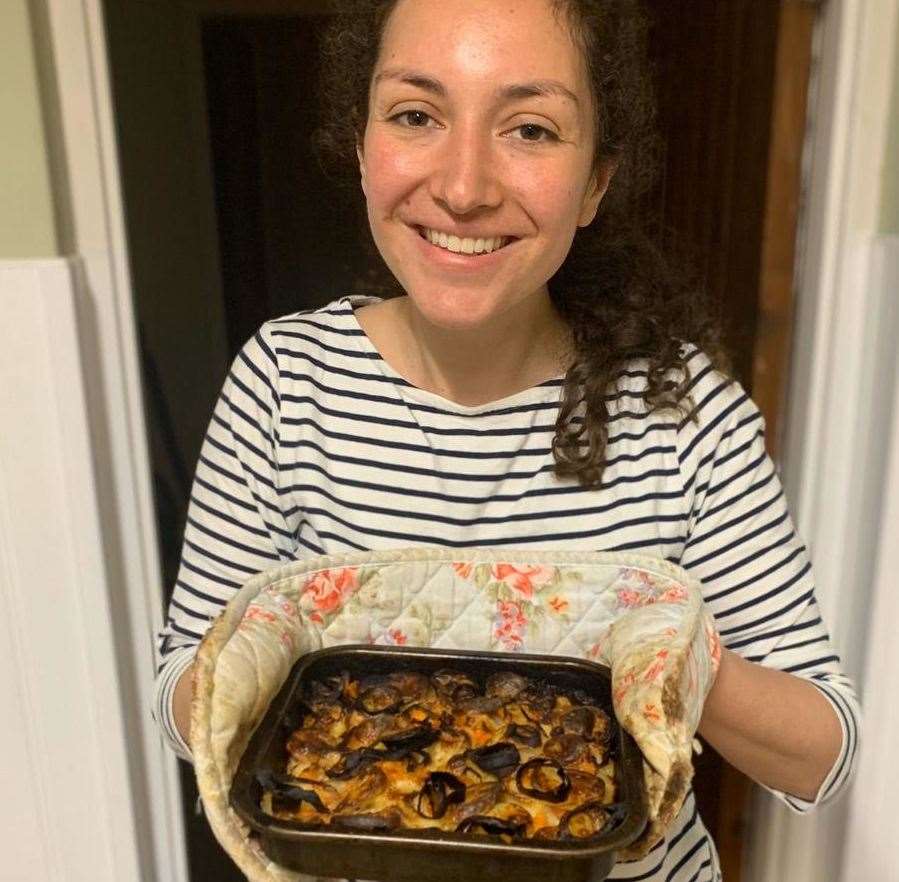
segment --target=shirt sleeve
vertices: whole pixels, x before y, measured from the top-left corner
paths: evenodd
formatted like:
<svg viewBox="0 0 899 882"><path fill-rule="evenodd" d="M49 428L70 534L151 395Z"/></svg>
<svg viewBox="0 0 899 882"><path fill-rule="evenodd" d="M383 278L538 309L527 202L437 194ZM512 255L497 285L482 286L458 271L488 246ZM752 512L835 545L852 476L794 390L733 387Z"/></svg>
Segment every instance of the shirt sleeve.
<svg viewBox="0 0 899 882"><path fill-rule="evenodd" d="M751 661L802 677L819 689L834 709L842 730L842 749L812 802L765 787L794 810L802 813L836 795L851 777L858 745L860 712L853 685L842 669L840 660L832 645L816 601L812 567L806 550L795 530L776 469L765 448L764 418L739 384L725 380L700 352L691 357L693 417L682 420L678 432L678 454L687 508L687 539L680 563L702 582L705 600L716 621L723 645Z"/></svg>
<svg viewBox="0 0 899 882"><path fill-rule="evenodd" d="M264 326L236 356L216 404L199 457L191 493L179 570L168 610L165 626L158 636L159 661L153 713L167 741L179 756L190 759L189 750L173 723L172 700L176 682L193 658L200 640L232 596L252 575L293 558L295 516L282 510L278 476L280 395L277 355Z"/></svg>

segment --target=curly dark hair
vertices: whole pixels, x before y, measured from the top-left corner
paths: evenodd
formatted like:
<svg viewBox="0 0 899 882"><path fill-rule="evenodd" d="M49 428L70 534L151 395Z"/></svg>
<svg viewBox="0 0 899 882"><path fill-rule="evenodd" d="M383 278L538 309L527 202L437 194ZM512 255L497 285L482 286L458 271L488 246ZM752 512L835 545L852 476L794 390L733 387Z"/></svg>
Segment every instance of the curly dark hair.
<svg viewBox="0 0 899 882"><path fill-rule="evenodd" d="M593 223L577 231L568 257L548 284L553 305L571 329L575 355L565 377L553 444L556 475L575 478L584 486L599 486L606 462L610 400L616 397L620 376L636 358L648 367L643 401L648 412L670 409L687 419L693 415L688 343L700 347L723 372L727 365L718 324L700 291L686 280L682 259L671 260L672 244L660 225L646 222L660 154L654 125L655 103L647 51L648 20L638 0L549 0L567 20L574 41L584 54L597 110L595 122L595 163L614 163L616 170ZM366 128L370 86L386 21L397 0L335 0L336 13L323 38L321 60L323 122L315 141L327 168L359 193L355 148ZM368 289L390 297L403 292L381 260L365 282Z"/></svg>

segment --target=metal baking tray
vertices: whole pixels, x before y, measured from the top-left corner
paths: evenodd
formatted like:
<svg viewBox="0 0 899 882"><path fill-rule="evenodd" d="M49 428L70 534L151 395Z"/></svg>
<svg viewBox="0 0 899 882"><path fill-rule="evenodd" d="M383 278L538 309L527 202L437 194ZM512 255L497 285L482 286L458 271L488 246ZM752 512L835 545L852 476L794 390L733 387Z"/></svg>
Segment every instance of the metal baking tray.
<svg viewBox="0 0 899 882"><path fill-rule="evenodd" d="M606 878L615 863L615 851L634 841L643 832L647 820L642 757L634 740L614 721L609 668L587 661L549 656L393 647L341 646L315 652L300 658L250 741L234 777L230 793L231 806L258 837L264 851L277 863L293 870L317 876L399 882L480 882L485 879L505 878L519 882L597 882ZM509 671L563 688L583 690L608 712L616 726L614 745L620 800L626 807L618 826L588 843L531 841L511 844L438 831L359 832L309 826L275 818L259 809L261 788L256 779L258 771L282 769L286 756L286 730L282 721L297 701L303 684L346 671L359 676L409 670L430 674L444 667L461 670L481 685L492 672Z"/></svg>

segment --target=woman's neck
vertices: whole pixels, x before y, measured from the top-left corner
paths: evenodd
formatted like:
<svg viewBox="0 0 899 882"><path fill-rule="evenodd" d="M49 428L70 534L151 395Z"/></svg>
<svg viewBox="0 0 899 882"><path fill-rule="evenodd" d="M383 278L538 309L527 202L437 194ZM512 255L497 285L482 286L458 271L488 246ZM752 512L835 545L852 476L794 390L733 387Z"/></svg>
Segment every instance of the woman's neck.
<svg viewBox="0 0 899 882"><path fill-rule="evenodd" d="M416 386L465 406L475 406L502 399L564 373L570 349L570 332L551 304L548 293L530 298L514 310L499 317L489 325L473 329L449 329L433 325L418 311L410 297L401 297L378 305L378 312L361 310L360 324L391 367Z"/></svg>

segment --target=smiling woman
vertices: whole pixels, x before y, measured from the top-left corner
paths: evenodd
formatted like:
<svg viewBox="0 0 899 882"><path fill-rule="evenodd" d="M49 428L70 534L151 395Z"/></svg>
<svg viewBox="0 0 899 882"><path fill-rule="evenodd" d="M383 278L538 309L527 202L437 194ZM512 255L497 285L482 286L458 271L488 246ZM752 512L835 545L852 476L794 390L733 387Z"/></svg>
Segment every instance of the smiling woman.
<svg viewBox="0 0 899 882"><path fill-rule="evenodd" d="M526 330L551 313L547 283L565 260L577 229L591 223L612 171L611 163L594 164L593 108L587 69L564 22L544 0L517 0L513 6L452 1L403 4L388 21L370 95L368 118L358 152L371 229L379 252L408 296L405 316L413 322L420 353L433 348L421 335L468 331L468 346L496 348L500 340L508 366L524 366L540 381L556 376L563 366L532 347ZM473 375L450 377L432 360L394 365L414 383L449 390L464 383L488 393ZM494 363L490 373L505 373L511 388L489 392L497 398L516 391L517 373ZM499 239L502 246L487 253L482 242ZM558 324L561 345L567 336L563 322Z"/></svg>
<svg viewBox="0 0 899 882"><path fill-rule="evenodd" d="M327 123L320 138L362 188L372 236L383 261L385 284L324 307L267 322L237 357L216 408L197 470L180 571L162 644L158 713L175 745L186 751L191 659L208 622L252 574L277 564L314 555L420 546L635 552L678 563L698 580L724 646L699 730L724 757L800 812L838 792L851 775L857 736L857 705L816 606L810 563L790 521L774 466L765 453L763 419L743 390L720 371L714 328L694 291L679 282L635 219L634 207L647 186L652 146L641 11L631 0L507 0L350 0L332 27L325 51ZM691 796L643 859L618 864L609 878L701 882L721 878L714 849ZM527 646L528 616L575 616L560 597L531 598L518 588L498 606L494 637L510 650ZM398 642L394 628L366 634L370 642ZM414 626L401 640L417 641Z"/></svg>
<svg viewBox="0 0 899 882"><path fill-rule="evenodd" d="M720 368L728 363L703 297L670 266L638 217L640 202L654 180L657 151L645 45L646 22L637 3L525 2L509 6L464 3L446 4L425 2L390 4L348 0L345 18L331 31L324 48L324 126L317 140L336 178L357 189L360 162L370 223L384 266L379 294L409 294L408 300L358 309L358 318L383 355L406 379L465 404L478 404L557 376L566 376L554 440L556 470L590 485L601 479L605 459L608 415L606 396L615 376L636 356L649 359L648 401L687 412L684 394L688 374L678 341L691 340ZM508 251L490 262L455 260L415 242L415 232L455 253L465 253L465 239L501 237ZM475 368L483 351L494 353L489 370ZM446 331L453 326L468 328L464 341ZM572 420L581 405L584 421ZM403 248L417 260L402 260Z"/></svg>

